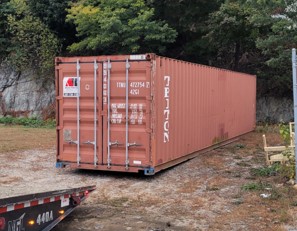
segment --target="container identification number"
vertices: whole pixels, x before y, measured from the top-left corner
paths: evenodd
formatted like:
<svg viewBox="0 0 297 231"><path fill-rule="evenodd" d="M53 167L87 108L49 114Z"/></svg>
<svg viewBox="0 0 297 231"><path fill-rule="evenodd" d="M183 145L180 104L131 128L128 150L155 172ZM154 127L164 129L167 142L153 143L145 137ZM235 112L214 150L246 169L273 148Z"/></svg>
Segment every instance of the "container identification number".
<svg viewBox="0 0 297 231"><path fill-rule="evenodd" d="M38 216L36 220L36 223L39 225L46 223L53 220L53 211L48 211L41 214L38 214Z"/></svg>
<svg viewBox="0 0 297 231"><path fill-rule="evenodd" d="M146 89L150 88L150 82L130 82L128 86L133 89L129 89L129 93L132 95L140 95L140 89ZM124 82L116 82L116 87L119 88L126 88L126 83Z"/></svg>

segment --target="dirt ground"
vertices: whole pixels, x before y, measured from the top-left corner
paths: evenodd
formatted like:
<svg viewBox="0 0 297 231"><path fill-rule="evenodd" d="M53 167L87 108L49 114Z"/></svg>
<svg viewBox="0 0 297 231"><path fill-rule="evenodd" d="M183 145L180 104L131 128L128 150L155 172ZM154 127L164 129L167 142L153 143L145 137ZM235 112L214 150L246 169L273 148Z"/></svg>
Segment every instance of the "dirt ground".
<svg viewBox="0 0 297 231"><path fill-rule="evenodd" d="M3 151L1 145L0 154L0 198L19 195L26 193L37 192L90 185L96 185L97 189L92 193L88 199L54 229L54 231L103 230L103 231L132 230L157 231L184 230L297 230L297 190L288 184L279 176L262 177L253 175L251 169L265 167L265 161L262 140L263 129L244 135L235 142L204 154L196 158L161 172L152 177L130 174L62 169L55 169L55 139L48 138L47 149L38 146L28 149L20 147L20 151ZM281 142L278 134L272 130L266 129L268 143L275 145ZM0 126L0 145L4 143L3 138L6 127ZM25 142L25 138L14 141L14 132L9 137L12 146L14 142ZM55 130L48 129L45 133L49 137L54 136ZM263 198L261 194L271 195L267 198ZM253 185L266 187L243 187ZM22 128L18 127L16 137ZM32 137L38 129L31 132Z"/></svg>

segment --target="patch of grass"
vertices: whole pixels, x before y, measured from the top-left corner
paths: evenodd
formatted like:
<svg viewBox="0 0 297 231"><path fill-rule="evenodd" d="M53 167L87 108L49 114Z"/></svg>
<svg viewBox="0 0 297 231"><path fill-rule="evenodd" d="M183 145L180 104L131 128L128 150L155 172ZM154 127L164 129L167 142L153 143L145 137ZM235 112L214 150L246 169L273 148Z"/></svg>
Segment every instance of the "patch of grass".
<svg viewBox="0 0 297 231"><path fill-rule="evenodd" d="M279 220L280 222L285 223L289 222L292 218L289 214L287 210L283 209L280 210Z"/></svg>
<svg viewBox="0 0 297 231"><path fill-rule="evenodd" d="M120 207L124 206L125 203L129 201L130 200L126 197L120 197L118 198L110 199L108 204L115 207Z"/></svg>
<svg viewBox="0 0 297 231"><path fill-rule="evenodd" d="M237 160L242 159L242 157L237 155L232 158L237 159L239 159Z"/></svg>
<svg viewBox="0 0 297 231"><path fill-rule="evenodd" d="M262 124L258 124L255 130L256 132L261 133L279 133L279 127L278 125L274 125L267 123L260 123Z"/></svg>
<svg viewBox="0 0 297 231"><path fill-rule="evenodd" d="M242 176L241 173L237 172L233 175L233 177L238 178L240 178Z"/></svg>
<svg viewBox="0 0 297 231"><path fill-rule="evenodd" d="M295 207L297 206L297 201L294 201L290 204Z"/></svg>
<svg viewBox="0 0 297 231"><path fill-rule="evenodd" d="M263 188L261 184L256 183L252 182L254 183L249 183L245 184L240 188L245 191L258 190L262 190Z"/></svg>
<svg viewBox="0 0 297 231"><path fill-rule="evenodd" d="M242 149L246 147L246 145L239 143L237 144L236 144L233 146L237 149Z"/></svg>
<svg viewBox="0 0 297 231"><path fill-rule="evenodd" d="M252 176L257 176L264 177L273 176L277 175L277 174L279 170L279 164L275 164L271 166L267 166L258 168L252 168L250 171Z"/></svg>
<svg viewBox="0 0 297 231"><path fill-rule="evenodd" d="M259 191L271 186L270 184L266 183L259 181L261 182L253 182L245 184L242 186L241 187L242 190L247 191Z"/></svg>
<svg viewBox="0 0 297 231"><path fill-rule="evenodd" d="M1 117L0 120L0 124L11 125L21 125L27 127L38 128L42 127L45 128L55 128L56 126L56 121L54 120L48 119L50 120L41 120L37 118L25 118L7 117Z"/></svg>
<svg viewBox="0 0 297 231"><path fill-rule="evenodd" d="M243 199L241 198L237 198L239 199L235 199L231 201L232 204L239 205L243 203Z"/></svg>
<svg viewBox="0 0 297 231"><path fill-rule="evenodd" d="M239 166L246 167L250 167L251 165L251 164L244 162L237 162L239 163L235 163Z"/></svg>
<svg viewBox="0 0 297 231"><path fill-rule="evenodd" d="M281 198L282 197L282 193L277 189L278 188L272 187L271 191L271 195L269 199L273 200L277 200Z"/></svg>
<svg viewBox="0 0 297 231"><path fill-rule="evenodd" d="M220 189L218 187L214 186L209 186L211 187L206 187L206 190L209 191L217 191Z"/></svg>
<svg viewBox="0 0 297 231"><path fill-rule="evenodd" d="M6 153L23 150L38 149L44 149L53 148L56 143L56 133L55 129L43 128L33 128L27 127L25 128L21 126L5 126L0 124L0 153Z"/></svg>

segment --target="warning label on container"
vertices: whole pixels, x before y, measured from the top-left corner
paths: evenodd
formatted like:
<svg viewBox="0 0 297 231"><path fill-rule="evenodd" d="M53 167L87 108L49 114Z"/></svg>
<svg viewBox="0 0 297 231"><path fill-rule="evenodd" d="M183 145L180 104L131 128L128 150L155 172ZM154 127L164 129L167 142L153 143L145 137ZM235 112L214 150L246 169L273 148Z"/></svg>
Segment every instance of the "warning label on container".
<svg viewBox="0 0 297 231"><path fill-rule="evenodd" d="M79 85L78 81L81 79L77 77L64 77L63 82L63 96L66 97L76 97L78 96L80 92L79 91Z"/></svg>

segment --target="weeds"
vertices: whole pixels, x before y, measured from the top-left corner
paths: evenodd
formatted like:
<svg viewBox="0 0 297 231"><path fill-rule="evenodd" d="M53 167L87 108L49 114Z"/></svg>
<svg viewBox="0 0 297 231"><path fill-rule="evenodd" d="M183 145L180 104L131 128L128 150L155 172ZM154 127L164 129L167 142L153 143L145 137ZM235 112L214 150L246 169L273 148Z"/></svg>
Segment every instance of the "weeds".
<svg viewBox="0 0 297 231"><path fill-rule="evenodd" d="M266 188L271 188L271 185L267 183L264 183L260 181L261 182L253 182L245 184L241 187L242 190L247 191L257 191L264 190Z"/></svg>
<svg viewBox="0 0 297 231"><path fill-rule="evenodd" d="M49 128L53 128L57 125L56 124L55 120L42 120L35 118L24 118L6 117L1 117L0 120L0 124L11 125L22 125L26 127L38 128L40 127Z"/></svg>
<svg viewBox="0 0 297 231"><path fill-rule="evenodd" d="M237 144L236 145L235 143L234 148L238 149L242 149L246 147L246 145L239 143Z"/></svg>
<svg viewBox="0 0 297 231"><path fill-rule="evenodd" d="M283 209L280 210L280 215L279 220L280 222L285 223L289 222L292 218L289 214L287 210Z"/></svg>
<svg viewBox="0 0 297 231"><path fill-rule="evenodd" d="M273 125L268 123L261 123L263 124L258 124L255 130L257 131L255 132L262 133L278 133L279 131L279 127L277 125Z"/></svg>
<svg viewBox="0 0 297 231"><path fill-rule="evenodd" d="M290 204L295 207L297 206L297 201L294 201Z"/></svg>
<svg viewBox="0 0 297 231"><path fill-rule="evenodd" d="M276 176L280 168L280 165L278 164L274 164L271 166L267 166L259 168L252 168L251 171L251 175L254 176L266 177L271 176Z"/></svg>
<svg viewBox="0 0 297 231"><path fill-rule="evenodd" d="M291 138L289 125L282 123L280 124L279 125L279 132L282 138L286 144L286 145L290 144L290 142Z"/></svg>
<svg viewBox="0 0 297 231"><path fill-rule="evenodd" d="M282 177L287 179L288 180L294 179L295 177L295 158L294 154L293 154L291 149L288 149L282 152L282 154L289 159L285 162L287 163L282 164L279 169L279 172Z"/></svg>

